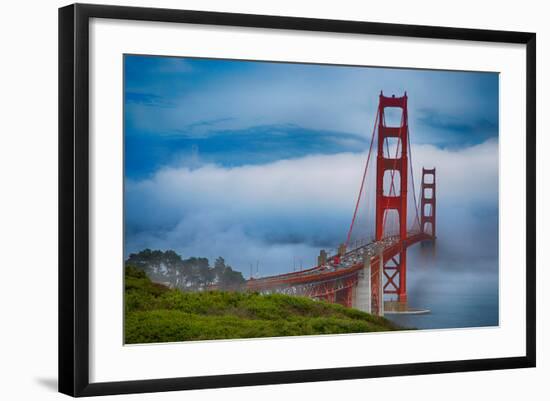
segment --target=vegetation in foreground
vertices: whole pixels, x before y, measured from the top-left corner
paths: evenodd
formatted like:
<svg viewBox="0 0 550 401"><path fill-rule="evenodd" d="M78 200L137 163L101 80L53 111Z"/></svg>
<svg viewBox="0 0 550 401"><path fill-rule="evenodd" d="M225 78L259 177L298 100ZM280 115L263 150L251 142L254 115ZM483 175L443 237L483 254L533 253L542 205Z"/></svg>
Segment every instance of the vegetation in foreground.
<svg viewBox="0 0 550 401"><path fill-rule="evenodd" d="M339 305L311 300L307 298L282 295L262 295L255 293L220 291L185 292L152 282L143 270L127 265L125 272L125 340L127 344L197 340L249 338L307 335L368 332L398 330L397 326L385 319Z"/></svg>

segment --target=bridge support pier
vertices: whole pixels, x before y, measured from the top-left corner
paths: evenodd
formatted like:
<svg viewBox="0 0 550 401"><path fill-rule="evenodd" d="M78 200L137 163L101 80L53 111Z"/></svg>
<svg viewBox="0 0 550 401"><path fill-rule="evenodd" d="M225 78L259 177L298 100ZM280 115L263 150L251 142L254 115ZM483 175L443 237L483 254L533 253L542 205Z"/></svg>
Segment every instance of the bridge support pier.
<svg viewBox="0 0 550 401"><path fill-rule="evenodd" d="M364 259L364 267L358 273L358 278L354 293L352 304L354 308L358 309L364 312L371 313L371 308L372 304L371 299L371 261L369 256Z"/></svg>
<svg viewBox="0 0 550 401"><path fill-rule="evenodd" d="M352 297L352 307L368 313L380 316L384 316L383 285L383 257L381 252L375 265L372 264L372 258L367 256L364 260L364 267L358 273L358 279Z"/></svg>
<svg viewBox="0 0 550 401"><path fill-rule="evenodd" d="M372 291L371 300L371 313L378 316L384 316L384 279L383 281L384 273L384 262L383 251L384 250L380 249L378 254L377 263L373 265L371 275L371 293Z"/></svg>

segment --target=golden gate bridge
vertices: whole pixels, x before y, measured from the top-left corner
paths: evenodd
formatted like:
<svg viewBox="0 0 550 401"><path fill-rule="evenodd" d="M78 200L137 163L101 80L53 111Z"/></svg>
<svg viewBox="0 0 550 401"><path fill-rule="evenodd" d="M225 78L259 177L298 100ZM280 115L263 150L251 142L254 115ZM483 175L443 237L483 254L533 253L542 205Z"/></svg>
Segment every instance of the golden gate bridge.
<svg viewBox="0 0 550 401"><path fill-rule="evenodd" d="M267 277L249 279L246 284L247 290L263 293L281 293L337 303L378 315L384 315L384 295L389 294L397 300L391 303L393 311L407 311L407 248L417 243L435 243L436 235L436 170L423 168L418 206L415 188L408 120L407 92L401 97L385 96L381 91L367 158L353 215L346 239L338 248L336 254L329 256L325 250L320 251L316 266L308 269ZM366 187L367 176L376 133L377 137L375 222L374 239L352 241L352 236L358 220L358 213ZM414 205L414 216L411 226L407 228L408 182L409 167L411 174L411 180ZM386 115L389 109L400 109L401 119L399 125L394 126L386 124ZM397 230L392 232L392 220L388 218L390 212L397 215ZM390 152L389 141L396 141L395 152Z"/></svg>

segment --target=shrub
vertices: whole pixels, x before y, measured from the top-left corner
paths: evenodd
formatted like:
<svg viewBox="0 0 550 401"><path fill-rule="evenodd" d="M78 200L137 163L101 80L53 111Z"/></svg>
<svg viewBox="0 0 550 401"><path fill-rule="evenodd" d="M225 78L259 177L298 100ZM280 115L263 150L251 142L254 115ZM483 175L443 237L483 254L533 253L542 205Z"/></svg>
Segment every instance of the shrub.
<svg viewBox="0 0 550 401"><path fill-rule="evenodd" d="M125 343L141 343L217 339L269 337L366 332L394 330L398 328L385 319L339 305L316 301L302 297L287 296L281 294L263 295L256 293L221 291L184 292L153 283L138 269L127 267L125 279Z"/></svg>

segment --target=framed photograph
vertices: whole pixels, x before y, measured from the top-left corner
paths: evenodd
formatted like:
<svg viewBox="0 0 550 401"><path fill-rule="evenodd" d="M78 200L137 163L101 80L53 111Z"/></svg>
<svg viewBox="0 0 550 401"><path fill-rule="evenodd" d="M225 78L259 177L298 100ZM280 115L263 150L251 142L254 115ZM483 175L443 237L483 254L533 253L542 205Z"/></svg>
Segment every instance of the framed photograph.
<svg viewBox="0 0 550 401"><path fill-rule="evenodd" d="M59 391L74 396L84 396L531 367L535 366L535 33L256 15L78 4L59 9Z"/></svg>

